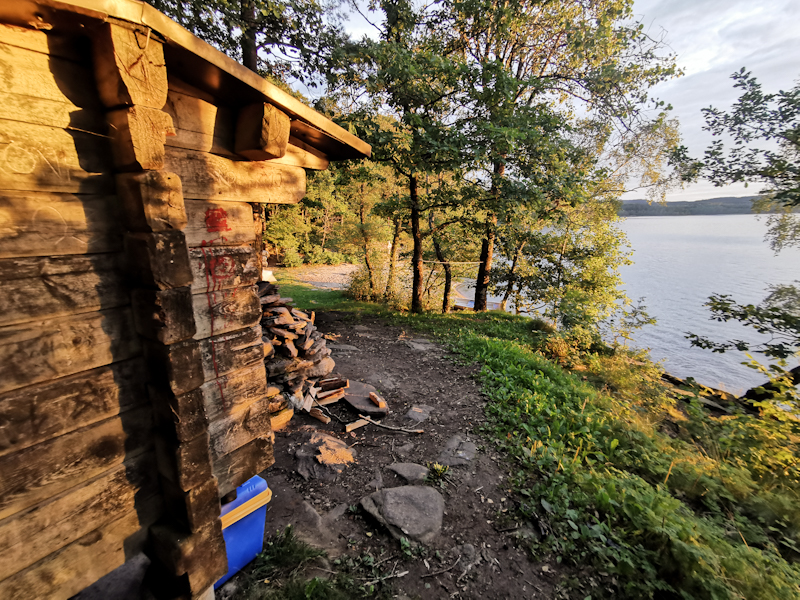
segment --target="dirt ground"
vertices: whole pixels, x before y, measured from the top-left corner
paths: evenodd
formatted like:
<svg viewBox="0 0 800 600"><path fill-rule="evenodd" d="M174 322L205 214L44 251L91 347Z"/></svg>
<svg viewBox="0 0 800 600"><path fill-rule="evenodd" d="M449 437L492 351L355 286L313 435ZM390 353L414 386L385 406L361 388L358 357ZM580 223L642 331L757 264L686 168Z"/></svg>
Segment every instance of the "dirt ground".
<svg viewBox="0 0 800 600"><path fill-rule="evenodd" d="M377 386L392 410L381 422L390 425L425 429L418 435L395 432L368 425L348 434L336 419L326 426L304 414L296 415L285 430L277 433L275 465L263 474L274 494L267 512L267 536L292 523L298 536L327 550L331 559L343 554L358 555L368 551L385 565L386 574L408 572L405 576L390 579L396 598L473 598L492 599L553 597L556 566L532 562L521 548L520 534L527 530L514 521L516 499L510 494L502 461L477 433L485 400L473 378L475 367L458 365L440 346L430 345L419 351L406 342L419 337L370 318L359 319L350 313L327 312L316 315L320 331L340 336L330 344L355 346L359 350L332 350L338 375ZM362 497L378 489L405 485L403 480L385 467L397 462L412 462L423 465L435 461L447 441L456 434L478 446L477 455L467 465L451 467L441 491L446 502L442 531L427 548L404 553L399 542L362 510L354 510ZM295 470L294 454L305 431L315 428L343 440L357 451L356 464L349 465L335 482L305 481ZM403 417L414 404L433 407L430 418L416 426ZM358 415L341 401L327 408L344 423L356 420Z"/></svg>

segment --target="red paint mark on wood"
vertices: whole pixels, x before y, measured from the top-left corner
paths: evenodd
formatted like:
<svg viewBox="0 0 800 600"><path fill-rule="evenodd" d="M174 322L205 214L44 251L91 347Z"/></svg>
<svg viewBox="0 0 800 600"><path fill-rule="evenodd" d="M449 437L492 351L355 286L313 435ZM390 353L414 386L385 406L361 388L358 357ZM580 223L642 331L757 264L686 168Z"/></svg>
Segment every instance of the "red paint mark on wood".
<svg viewBox="0 0 800 600"><path fill-rule="evenodd" d="M232 229L228 226L227 219L227 211L221 208L210 208L206 210L205 219L206 228L208 232L214 232L229 231Z"/></svg>

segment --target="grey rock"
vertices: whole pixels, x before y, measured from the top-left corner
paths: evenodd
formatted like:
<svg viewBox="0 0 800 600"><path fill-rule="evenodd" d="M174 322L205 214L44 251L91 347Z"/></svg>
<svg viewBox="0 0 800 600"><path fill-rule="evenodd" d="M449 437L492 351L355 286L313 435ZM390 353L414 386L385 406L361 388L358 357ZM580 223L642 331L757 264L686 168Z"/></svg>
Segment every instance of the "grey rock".
<svg viewBox="0 0 800 600"><path fill-rule="evenodd" d="M354 325L353 328L356 331L361 331L363 332L370 331L370 327L363 325Z"/></svg>
<svg viewBox="0 0 800 600"><path fill-rule="evenodd" d="M386 467L390 470L394 472L411 484L423 482L426 478L428 476L429 470L423 466L415 463L396 463Z"/></svg>
<svg viewBox="0 0 800 600"><path fill-rule="evenodd" d="M386 373L374 373L366 376L365 382L381 390L387 390L391 391L396 390L399 386L398 382L390 375Z"/></svg>
<svg viewBox="0 0 800 600"><path fill-rule="evenodd" d="M300 446L295 452L296 470L305 480L314 479L333 482L349 463L355 463L355 450L348 447L345 443L338 439L319 432L314 432L308 435L307 441Z"/></svg>
<svg viewBox="0 0 800 600"><path fill-rule="evenodd" d="M448 466L455 466L464 465L473 459L477 451L477 447L474 443L464 440L460 435L455 435L449 439L444 448L437 459L440 464Z"/></svg>
<svg viewBox="0 0 800 600"><path fill-rule="evenodd" d="M413 450L415 446L413 443L410 442L398 447L394 450L397 455L403 457L408 456Z"/></svg>
<svg viewBox="0 0 800 600"><path fill-rule="evenodd" d="M325 376L332 372L335 367L335 362L329 357L325 357L310 369L304 373L306 378L316 378Z"/></svg>
<svg viewBox="0 0 800 600"><path fill-rule="evenodd" d="M357 351L361 351L358 347L352 345L344 344L327 344L327 348L333 351L350 352Z"/></svg>
<svg viewBox="0 0 800 600"><path fill-rule="evenodd" d="M384 486L382 475L379 468L375 468L375 475L374 479L367 483L367 486L375 488L376 491L382 489Z"/></svg>
<svg viewBox="0 0 800 600"><path fill-rule="evenodd" d="M405 415L405 418L416 423L420 423L428 419L430 415L433 410L433 407L426 405L413 405Z"/></svg>
<svg viewBox="0 0 800 600"><path fill-rule="evenodd" d="M426 351L431 351L436 349L436 346L426 340L418 341L420 340L404 340L405 345L412 349L412 350L425 352Z"/></svg>
<svg viewBox="0 0 800 600"><path fill-rule="evenodd" d="M405 537L424 543L431 541L440 533L445 505L443 497L433 488L426 486L403 486L378 491L362 498L360 502L362 507L389 530L392 535L397 538Z"/></svg>

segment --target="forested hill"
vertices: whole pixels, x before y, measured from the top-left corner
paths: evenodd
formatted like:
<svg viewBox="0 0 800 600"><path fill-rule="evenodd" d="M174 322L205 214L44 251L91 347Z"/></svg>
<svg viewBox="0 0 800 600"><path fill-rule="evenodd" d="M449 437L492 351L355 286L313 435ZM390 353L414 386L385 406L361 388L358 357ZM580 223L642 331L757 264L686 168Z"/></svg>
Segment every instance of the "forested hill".
<svg viewBox="0 0 800 600"><path fill-rule="evenodd" d="M647 200L628 200L622 201L618 214L623 217L648 216L708 215L725 214L752 214L752 197L722 197L697 201L684 201L668 202L664 204L655 203L649 204Z"/></svg>

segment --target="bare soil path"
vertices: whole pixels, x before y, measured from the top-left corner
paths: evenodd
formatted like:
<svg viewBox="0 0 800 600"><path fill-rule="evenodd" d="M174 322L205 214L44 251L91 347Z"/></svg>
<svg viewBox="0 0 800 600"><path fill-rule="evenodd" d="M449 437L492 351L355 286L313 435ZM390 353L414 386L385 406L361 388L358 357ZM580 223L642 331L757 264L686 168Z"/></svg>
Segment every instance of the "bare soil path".
<svg viewBox="0 0 800 600"><path fill-rule="evenodd" d="M357 414L342 402L329 406L335 419L327 426L304 414L296 415L286 430L276 433L275 465L264 473L274 494L267 513L267 536L292 523L299 537L328 551L330 558L367 552L386 562L387 572L408 574L391 580L396 598L480 598L485 599L530 598L553 598L554 565L532 562L524 552L519 537L525 530L514 521L516 499L510 494L505 464L476 432L483 419L484 398L473 378L475 367L459 365L445 350L410 333L371 318L333 311L316 315L320 331L340 336L330 344L358 348L334 350L335 372L351 380L367 382L380 390L392 411L382 422L391 426L424 428L424 434L414 435L390 431L369 425L345 434L343 423L357 420ZM409 550L362 510L354 510L361 498L378 489L406 485L404 480L387 468L394 463L409 462L425 465L436 461L445 445L455 434L476 444L479 452L465 465L450 467L446 482L435 488L444 496L445 508L441 531L425 549ZM296 472L294 455L305 432L313 428L341 439L357 451L356 463L348 466L334 482L306 481ZM415 405L431 406L430 418L417 425L403 416Z"/></svg>

